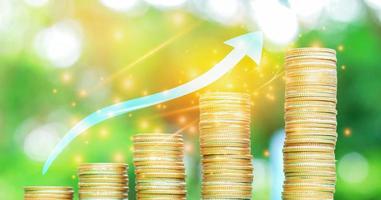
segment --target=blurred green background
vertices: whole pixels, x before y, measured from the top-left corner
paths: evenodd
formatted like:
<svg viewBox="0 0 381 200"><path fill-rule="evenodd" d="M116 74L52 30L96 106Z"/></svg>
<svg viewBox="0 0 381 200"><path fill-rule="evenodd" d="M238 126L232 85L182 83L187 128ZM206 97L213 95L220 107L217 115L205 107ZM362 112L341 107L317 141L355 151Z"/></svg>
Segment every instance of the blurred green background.
<svg viewBox="0 0 381 200"><path fill-rule="evenodd" d="M381 109L379 105L381 97L381 0L319 0L314 1L294 0L170 0L130 0L126 1L110 0L89 1L25 0L0 0L0 199L22 199L24 185L69 185L77 188L76 167L83 162L126 162L130 164L130 199L134 199L134 179L132 161L131 135L143 132L175 132L182 129L186 143L186 163L188 178L188 199L200 199L200 162L197 121L199 113L197 107L199 94L210 90L249 92L253 101L252 117L252 151L255 158L255 174L253 199L280 199L279 190L283 181L274 165L279 158L275 152L281 152L282 145L276 138L283 127L283 106L284 100L283 59L286 48L311 46L337 49L338 60L338 139L336 151L338 180L335 198L348 200L357 199L371 200L381 199ZM231 47L222 44L225 40L252 31L263 31L265 36L263 59L259 67L248 58L243 59L234 70L212 85L196 93L156 106L111 119L90 129L71 144L56 161L46 175L41 175L42 165L56 143L73 125L88 114L110 104L164 90L186 82L203 73L230 52Z"/></svg>

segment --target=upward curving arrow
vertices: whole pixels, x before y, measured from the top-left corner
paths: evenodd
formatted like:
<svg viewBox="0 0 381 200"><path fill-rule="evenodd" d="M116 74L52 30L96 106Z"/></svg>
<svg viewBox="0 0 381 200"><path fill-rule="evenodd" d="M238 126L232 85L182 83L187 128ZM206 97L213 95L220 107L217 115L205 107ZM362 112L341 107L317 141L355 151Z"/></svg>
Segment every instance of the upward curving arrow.
<svg viewBox="0 0 381 200"><path fill-rule="evenodd" d="M103 108L89 115L73 127L59 142L55 147L44 164L42 173L45 174L53 162L62 151L79 135L89 128L101 122L113 117L132 111L158 104L186 95L209 85L217 80L229 71L246 55L250 57L258 64L260 63L261 59L263 44L263 36L261 32L254 32L245 34L226 41L225 44L232 46L233 50L211 69L193 80L169 90L164 91L150 95L126 101Z"/></svg>

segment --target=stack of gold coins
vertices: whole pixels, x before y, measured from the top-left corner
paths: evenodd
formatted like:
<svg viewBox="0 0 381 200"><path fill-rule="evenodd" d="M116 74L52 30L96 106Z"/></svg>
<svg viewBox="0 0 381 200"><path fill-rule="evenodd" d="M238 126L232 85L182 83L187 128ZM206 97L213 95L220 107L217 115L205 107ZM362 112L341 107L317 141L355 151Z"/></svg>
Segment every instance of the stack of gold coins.
<svg viewBox="0 0 381 200"><path fill-rule="evenodd" d="M79 168L78 174L79 178L79 199L86 200L98 200L102 199L113 200L120 200L128 198L128 168L127 164L121 163L89 163L87 164L81 164Z"/></svg>
<svg viewBox="0 0 381 200"><path fill-rule="evenodd" d="M249 95L244 93L224 92L212 92L204 94L200 98L200 143L202 158L202 170L203 174L202 189L202 195L203 199L251 199L252 193L253 168L250 144L250 111L251 104Z"/></svg>
<svg viewBox="0 0 381 200"><path fill-rule="evenodd" d="M330 199L334 198L335 185L336 181L335 156L334 151L337 138L336 127L336 100L337 85L336 62L336 53L334 50L322 48L302 48L290 50L287 54L285 63L286 69L285 119L285 125L286 137L283 151L284 153L284 166L285 178L283 195L283 199L297 200L306 199L313 200Z"/></svg>
<svg viewBox="0 0 381 200"><path fill-rule="evenodd" d="M51 199L58 200L72 200L73 198L73 192L74 194L72 187L54 186L30 186L24 188L24 200L37 200L35 199L42 200L53 200Z"/></svg>
<svg viewBox="0 0 381 200"><path fill-rule="evenodd" d="M136 185L137 199L149 199L162 200L166 199L177 200L186 200L185 175L185 169L183 160L184 154L184 148L182 136L177 134L151 133L153 134L141 134L135 135L133 139L134 147L134 160L136 179Z"/></svg>

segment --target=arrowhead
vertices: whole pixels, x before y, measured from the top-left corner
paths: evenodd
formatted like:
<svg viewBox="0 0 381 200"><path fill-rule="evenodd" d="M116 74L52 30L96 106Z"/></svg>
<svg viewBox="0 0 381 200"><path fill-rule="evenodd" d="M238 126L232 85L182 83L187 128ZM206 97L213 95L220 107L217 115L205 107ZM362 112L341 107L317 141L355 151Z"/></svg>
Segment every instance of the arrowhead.
<svg viewBox="0 0 381 200"><path fill-rule="evenodd" d="M231 46L236 50L240 51L245 54L252 58L257 64L258 65L260 64L262 52L263 44L263 36L262 32L252 32L247 34L241 35L239 36L226 41L224 43Z"/></svg>

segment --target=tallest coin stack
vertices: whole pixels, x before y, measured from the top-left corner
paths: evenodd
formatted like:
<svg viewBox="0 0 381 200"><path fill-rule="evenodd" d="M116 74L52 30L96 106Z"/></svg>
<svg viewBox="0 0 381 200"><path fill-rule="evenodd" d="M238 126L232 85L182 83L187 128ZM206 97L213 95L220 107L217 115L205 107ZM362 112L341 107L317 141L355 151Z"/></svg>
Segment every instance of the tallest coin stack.
<svg viewBox="0 0 381 200"><path fill-rule="evenodd" d="M285 178L283 195L283 199L288 200L300 200L304 199L315 200L326 200L334 198L335 185L336 181L335 164L335 156L334 151L337 138L336 127L336 101L337 84L336 63L336 54L334 50L322 48L301 48L290 50L286 56L286 85L285 108L285 126L286 136L284 148L284 164Z"/></svg>

